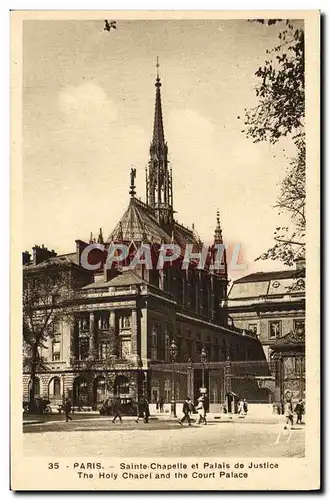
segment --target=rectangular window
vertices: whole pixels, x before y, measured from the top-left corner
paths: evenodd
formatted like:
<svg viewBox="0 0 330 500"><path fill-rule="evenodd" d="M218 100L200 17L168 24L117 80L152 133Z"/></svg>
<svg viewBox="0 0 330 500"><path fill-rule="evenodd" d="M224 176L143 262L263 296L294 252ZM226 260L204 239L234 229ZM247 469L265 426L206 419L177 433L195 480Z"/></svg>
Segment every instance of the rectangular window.
<svg viewBox="0 0 330 500"><path fill-rule="evenodd" d="M249 324L248 325L248 331L253 332L251 333L257 334L258 332L258 328L256 323L251 323Z"/></svg>
<svg viewBox="0 0 330 500"><path fill-rule="evenodd" d="M154 325L152 329L151 340L151 359L153 360L157 360L157 354L158 338L158 325Z"/></svg>
<svg viewBox="0 0 330 500"><path fill-rule="evenodd" d="M87 339L81 339L79 343L79 359L82 360L88 358L89 354L89 343Z"/></svg>
<svg viewBox="0 0 330 500"><path fill-rule="evenodd" d="M299 333L304 333L305 331L305 320L294 320L294 330L298 332Z"/></svg>
<svg viewBox="0 0 330 500"><path fill-rule="evenodd" d="M102 330L108 330L109 328L109 314L103 314L100 316L99 323L99 329Z"/></svg>
<svg viewBox="0 0 330 500"><path fill-rule="evenodd" d="M79 331L82 332L88 332L89 330L89 318L85 317L79 320Z"/></svg>
<svg viewBox="0 0 330 500"><path fill-rule="evenodd" d="M59 361L60 359L60 342L58 341L54 341L52 345L52 361Z"/></svg>
<svg viewBox="0 0 330 500"><path fill-rule="evenodd" d="M120 316L119 320L119 324L120 330L129 330L131 327L131 316L128 312L127 314Z"/></svg>
<svg viewBox="0 0 330 500"><path fill-rule="evenodd" d="M99 359L104 360L106 360L107 359L108 345L107 343L101 342L99 348Z"/></svg>
<svg viewBox="0 0 330 500"><path fill-rule="evenodd" d="M269 323L269 338L271 339L275 339L281 336L281 321L272 321L270 322Z"/></svg>

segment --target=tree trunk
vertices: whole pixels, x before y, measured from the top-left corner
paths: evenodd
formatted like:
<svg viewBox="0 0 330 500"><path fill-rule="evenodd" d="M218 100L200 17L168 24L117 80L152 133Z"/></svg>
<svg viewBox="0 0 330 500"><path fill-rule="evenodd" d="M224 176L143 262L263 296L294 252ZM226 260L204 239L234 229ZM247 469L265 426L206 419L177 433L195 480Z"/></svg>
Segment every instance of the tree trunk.
<svg viewBox="0 0 330 500"><path fill-rule="evenodd" d="M30 411L32 411L36 410L35 393L36 380L37 362L37 358L38 348L37 344L33 347L32 352L31 361L30 382L31 380L29 395L29 405Z"/></svg>

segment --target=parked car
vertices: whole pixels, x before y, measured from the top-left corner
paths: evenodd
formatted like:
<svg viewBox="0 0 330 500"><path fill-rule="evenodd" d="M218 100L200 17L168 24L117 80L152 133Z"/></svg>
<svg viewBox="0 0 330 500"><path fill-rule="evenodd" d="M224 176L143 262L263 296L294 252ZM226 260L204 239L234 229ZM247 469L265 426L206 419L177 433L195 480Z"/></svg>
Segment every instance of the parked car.
<svg viewBox="0 0 330 500"><path fill-rule="evenodd" d="M39 398L35 398L33 402L31 401L23 400L23 412L25 413L42 414L42 415L47 414L51 414L52 410L50 404L50 400L46 398L42 398L38 397Z"/></svg>

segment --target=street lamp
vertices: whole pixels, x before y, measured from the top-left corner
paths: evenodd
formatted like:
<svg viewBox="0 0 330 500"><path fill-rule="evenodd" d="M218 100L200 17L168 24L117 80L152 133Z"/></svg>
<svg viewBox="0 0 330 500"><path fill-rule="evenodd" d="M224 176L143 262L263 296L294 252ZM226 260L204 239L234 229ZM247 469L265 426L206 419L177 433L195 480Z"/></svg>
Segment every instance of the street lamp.
<svg viewBox="0 0 330 500"><path fill-rule="evenodd" d="M178 353L178 349L176 344L174 340L173 340L169 348L169 352L172 363L172 386L171 411L171 415L172 417L176 417L176 412L175 383L174 363L177 355Z"/></svg>
<svg viewBox="0 0 330 500"><path fill-rule="evenodd" d="M206 353L204 348L202 348L200 356L200 360L202 365L202 388L204 389L205 382L204 377L205 379L205 364L207 360L207 353Z"/></svg>

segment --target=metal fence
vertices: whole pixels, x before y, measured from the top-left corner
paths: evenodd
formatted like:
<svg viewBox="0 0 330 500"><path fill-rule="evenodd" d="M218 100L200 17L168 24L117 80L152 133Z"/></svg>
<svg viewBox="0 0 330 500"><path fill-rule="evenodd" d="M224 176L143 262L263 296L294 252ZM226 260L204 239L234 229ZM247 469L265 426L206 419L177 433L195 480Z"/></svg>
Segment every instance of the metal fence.
<svg viewBox="0 0 330 500"><path fill-rule="evenodd" d="M240 398L245 398L251 402L258 403L270 403L274 401L275 379L275 362L259 361L227 361L225 362L193 363L168 363L151 365L149 373L151 402L161 398L168 403L172 397L172 391L175 386L175 399L180 402L188 395L191 399L196 400L200 394L202 388L206 389L210 404L216 404L221 405L226 404L227 393L232 393Z"/></svg>

